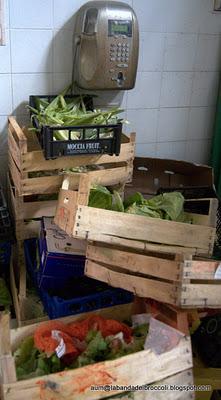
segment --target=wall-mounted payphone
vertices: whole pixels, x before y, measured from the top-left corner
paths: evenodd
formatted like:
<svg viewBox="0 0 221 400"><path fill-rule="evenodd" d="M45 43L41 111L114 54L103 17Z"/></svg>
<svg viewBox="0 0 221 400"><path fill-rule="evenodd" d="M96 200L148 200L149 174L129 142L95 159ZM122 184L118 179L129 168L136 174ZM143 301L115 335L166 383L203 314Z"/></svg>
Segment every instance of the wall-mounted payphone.
<svg viewBox="0 0 221 400"><path fill-rule="evenodd" d="M104 1L90 1L80 8L76 15L76 21L74 35L74 54L73 77L75 83L81 88L90 90L106 90L121 89L125 90L132 89L135 83L137 68L139 45L139 39L138 24L136 16L131 7L124 3L113 1Z"/></svg>

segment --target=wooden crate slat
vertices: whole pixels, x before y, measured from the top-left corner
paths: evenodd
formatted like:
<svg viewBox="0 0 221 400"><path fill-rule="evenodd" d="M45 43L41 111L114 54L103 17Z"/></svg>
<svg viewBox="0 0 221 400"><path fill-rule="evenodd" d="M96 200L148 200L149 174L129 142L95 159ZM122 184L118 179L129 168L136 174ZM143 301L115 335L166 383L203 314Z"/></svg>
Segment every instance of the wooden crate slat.
<svg viewBox="0 0 221 400"><path fill-rule="evenodd" d="M8 131L9 131L8 140L9 153L14 161L16 165L19 169L21 172L22 164L22 159L20 150L18 145L14 138L12 133L10 129L10 125L9 124Z"/></svg>
<svg viewBox="0 0 221 400"><path fill-rule="evenodd" d="M10 266L10 287L12 295L13 303L15 311L16 318L18 325L19 326L20 326L21 320L21 312L18 297L18 292L16 286L15 279L14 268L12 259L11 257Z"/></svg>
<svg viewBox="0 0 221 400"><path fill-rule="evenodd" d="M61 187L64 176L69 176L73 190L77 190L80 178L80 174L76 173L73 174L55 175L32 178L23 179L21 182L21 188L19 191L23 195L27 195L43 193L57 193ZM107 181L107 174L109 174L110 178L108 181L110 185L114 184L113 185L123 181L127 181L132 175L132 167L126 166L114 168L90 172L91 178L101 185L105 184Z"/></svg>
<svg viewBox="0 0 221 400"><path fill-rule="evenodd" d="M8 182L9 202L10 210L13 217L14 218L15 234L17 240L23 240L35 237L38 237L39 233L40 225L40 220L33 220L33 213L35 213L35 218L40 218L45 214L43 213L54 215L57 201L48 202L46 201L40 202L36 202L24 203L23 198L16 193L17 188L14 193L10 178L8 175L7 184ZM26 222L25 218L30 218L32 219ZM51 212L51 205L52 207L53 212ZM45 207L43 206L45 202Z"/></svg>
<svg viewBox="0 0 221 400"><path fill-rule="evenodd" d="M216 227L217 214L218 204L218 199L216 198L202 198L200 199L188 199L187 202L190 203L199 202L199 200L202 202L208 202L209 204L208 206L209 210L207 215L185 212L186 216L190 218L194 224L205 225L213 227Z"/></svg>
<svg viewBox="0 0 221 400"><path fill-rule="evenodd" d="M100 209L93 208L85 206L78 206L73 234L80 238L86 238L89 232L96 233L98 221L102 221L99 227L101 233L108 236L114 236L143 241L155 242L165 244L200 248L204 249L206 253L210 253L214 241L215 229L207 226L201 227L201 226L175 222L129 214ZM146 222L144 225L144 217Z"/></svg>
<svg viewBox="0 0 221 400"><path fill-rule="evenodd" d="M54 220L55 224L56 224L68 234L71 235L72 233L73 222L75 217L76 211L75 207L72 205L77 204L78 192L76 191L68 191L68 196L66 192L66 191L61 189L59 193L58 202L58 204L64 204L64 207L57 207Z"/></svg>
<svg viewBox="0 0 221 400"><path fill-rule="evenodd" d="M93 184L107 185L107 181L108 181L108 185L116 185L122 182L125 182L132 177L132 167L127 165L123 166L120 166L116 168L115 169L113 165L111 167L107 166L107 168L99 170L89 172L85 175L89 175L90 179ZM71 190L78 190L79 182L82 175L83 174L70 174L66 173L65 176L69 182L68 181L68 186L71 187ZM107 179L107 174L111 174L110 175Z"/></svg>
<svg viewBox="0 0 221 400"><path fill-rule="evenodd" d="M14 193L10 178L8 173L7 178L7 187L9 195L9 205L14 218L16 220L19 215L22 208L23 201L22 198L16 197L16 194ZM21 219L20 217L19 219ZM16 189L15 190L16 192Z"/></svg>
<svg viewBox="0 0 221 400"><path fill-rule="evenodd" d="M42 151L36 151L27 153L22 156L23 168L24 172L30 172L42 170L50 170L57 169L70 168L93 164L96 165L116 162L118 163L122 162L129 161L134 157L134 142L130 142L122 145L120 154L119 156L113 155L114 156L104 155L97 155L99 156L90 155L86 156L82 155L78 157L74 157L68 156L64 157L60 157L54 160L45 160L44 156Z"/></svg>
<svg viewBox="0 0 221 400"><path fill-rule="evenodd" d="M121 268L134 274L139 273L150 276L157 277L173 281L179 281L181 277L180 276L181 273L180 262L174 260L170 260L157 257L152 257L130 252L118 250L97 245L97 246L88 245L86 257L91 260L117 267Z"/></svg>
<svg viewBox="0 0 221 400"><path fill-rule="evenodd" d="M211 218L210 215L203 215L192 213L190 213L186 212L185 215L191 220L193 224L200 225L210 226L214 227L214 222L211 222Z"/></svg>
<svg viewBox="0 0 221 400"><path fill-rule="evenodd" d="M175 288L173 284L168 283L157 280L150 279L127 274L126 273L113 271L112 269L97 263L87 259L85 267L85 274L89 277L105 282L114 287L120 287L132 292L136 294L137 296L147 298L145 297L149 297L159 301L161 301L172 304L176 304L175 295Z"/></svg>
<svg viewBox="0 0 221 400"><path fill-rule="evenodd" d="M62 175L53 175L51 176L44 176L40 177L23 179L21 182L21 188L20 192L23 196L35 194L51 194L58 193L61 186L62 185L63 177Z"/></svg>
<svg viewBox="0 0 221 400"><path fill-rule="evenodd" d="M23 211L23 216L22 214L23 219L31 219L42 218L42 216L51 217L55 215L56 206L57 204L57 200L51 200L47 201L43 201L29 202L24 202Z"/></svg>
<svg viewBox="0 0 221 400"><path fill-rule="evenodd" d="M17 189L15 187L15 194L13 191L13 187L9 177L8 178L8 186L9 190L12 209L13 214L16 221L30 219L42 218L42 216L54 216L57 203L57 200L32 201L26 202L23 201L23 197L19 197L17 193Z"/></svg>
<svg viewBox="0 0 221 400"><path fill-rule="evenodd" d="M38 237L40 229L41 222L40 220L22 221L24 220L20 221L16 221L16 224L15 228L16 232L15 231L17 240L24 240Z"/></svg>
<svg viewBox="0 0 221 400"><path fill-rule="evenodd" d="M154 384L158 385L184 385L188 386L193 385L193 381L192 370L191 369L184 371L159 381ZM160 391L154 391L154 400L164 400L166 395L167 400L193 400L195 395L191 392L167 391L168 392ZM147 391L145 392L141 391L137 391L132 393L128 393L123 396L121 394L121 400L131 400L129 399L138 400L153 400L153 391ZM113 397L108 397L109 400L116 400L116 395ZM29 395L32 400L32 393L29 388ZM98 397L101 399L104 398L101 393L102 397ZM111 395L111 391L109 394ZM54 400L54 396L53 399Z"/></svg>
<svg viewBox="0 0 221 400"><path fill-rule="evenodd" d="M194 396L193 392L181 391L174 391L170 390L164 391L154 391L150 390L145 392L139 391L134 392L132 397L127 394L119 399L124 400L165 400L165 398L168 400L193 400ZM193 386L193 375L191 369L179 373L170 377L154 383L154 385L161 386L165 385L171 386L169 385L188 386ZM110 398L110 400L116 400L116 396L115 398Z"/></svg>
<svg viewBox="0 0 221 400"><path fill-rule="evenodd" d="M50 383L48 383L48 388L45 390L40 390L43 399L60 400L60 399L71 400L81 400L79 399L88 400L101 400L108 397L109 400L116 400L116 395L120 393L120 391L111 391L106 393L103 391L92 392L86 391L86 394L82 389L82 393L68 395L65 390L64 398L60 391L56 392L56 384L52 380L51 387L54 383L55 389L50 389ZM174 385L183 386L181 385L192 386L193 384L193 378L192 371L193 370L189 369L161 380L154 383L154 385ZM185 391L171 391L154 391L154 400L164 400L166 395L166 399L171 400L194 400L194 393ZM119 397L123 400L153 400L153 390L144 392L140 391L132 392L126 394ZM25 397L23 393L23 399L39 400L38 394L35 386L31 384L30 385L26 384L26 387L23 383L24 391L28 397ZM21 395L22 387L18 386L18 398L14 397L15 395L15 389L10 385L4 385L4 391L6 391L6 386L10 387L13 391L12 396L10 393L2 398L4 400L18 400L22 399ZM43 382L39 378L39 383L41 382L43 387ZM99 386L99 381L95 383ZM68 384L66 382L63 386ZM18 385L18 382L14 386Z"/></svg>
<svg viewBox="0 0 221 400"><path fill-rule="evenodd" d="M215 273L220 264L220 261L208 260L190 260L184 262L183 270L183 274L184 278L191 279L202 279L212 279L213 281Z"/></svg>
<svg viewBox="0 0 221 400"><path fill-rule="evenodd" d="M176 246L164 245L138 241L132 240L114 236L108 236L101 233L94 233L88 232L87 237L88 240L94 242L99 242L114 246L118 246L131 249L137 250L141 250L145 253L151 252L155 252L165 254L165 253L182 254L190 254L195 255L203 253L204 249L190 247ZM57 225L61 226L63 221L58 219ZM73 230L71 230L69 234L73 234ZM56 217L57 219L57 214Z"/></svg>
<svg viewBox="0 0 221 400"><path fill-rule="evenodd" d="M198 283L183 284L182 289L180 302L183 307L196 307L201 308L209 306L213 306L215 308L220 308L221 304L221 281L218 281L216 285L215 282L212 284L207 283L207 284L203 283L197 284Z"/></svg>
<svg viewBox="0 0 221 400"><path fill-rule="evenodd" d="M168 260L168 255L155 253L140 254L135 249L123 250L116 249L114 246L109 246L95 242L89 243L87 248L85 274L91 278L100 280L114 286L126 289L141 297L147 297L155 300L184 308L204 307L217 308L221 308L221 280L214 279L214 273L221 262L208 259L209 260L192 259L192 256L185 254L177 254Z"/></svg>
<svg viewBox="0 0 221 400"><path fill-rule="evenodd" d="M22 190L22 188L21 184L22 180L22 176L13 158L12 157L10 151L8 154L8 162L9 172L11 176L16 188L19 194Z"/></svg>
<svg viewBox="0 0 221 400"><path fill-rule="evenodd" d="M21 129L19 125L14 117L10 117L8 118L9 122L9 126L10 130L16 138L18 142L18 146L20 150L21 154L23 154L27 153L27 139L22 129Z"/></svg>

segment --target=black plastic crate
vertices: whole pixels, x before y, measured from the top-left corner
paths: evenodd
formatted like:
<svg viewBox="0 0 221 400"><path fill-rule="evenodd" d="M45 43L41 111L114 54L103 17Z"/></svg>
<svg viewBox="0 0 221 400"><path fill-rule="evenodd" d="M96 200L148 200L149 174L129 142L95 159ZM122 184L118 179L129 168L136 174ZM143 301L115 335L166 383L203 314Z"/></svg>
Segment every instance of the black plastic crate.
<svg viewBox="0 0 221 400"><path fill-rule="evenodd" d="M38 138L46 159L53 159L62 156L94 155L99 154L120 155L122 123L106 125L92 125L70 126L51 126L45 125L40 127L37 119L33 113L32 118L33 126L38 130L37 133ZM51 102L56 96L32 96L29 97L29 105L34 108L36 108L36 98L40 98ZM68 139L64 140L55 140L54 134L59 130L60 131L64 130L68 132ZM93 110L93 102L91 96L84 96L84 102L87 110ZM86 130L93 129L97 137L93 139L86 139ZM105 130L111 131L111 138L102 138L101 133ZM72 131L80 132L80 140L72 140ZM65 99L70 99L77 96L70 95L65 97Z"/></svg>

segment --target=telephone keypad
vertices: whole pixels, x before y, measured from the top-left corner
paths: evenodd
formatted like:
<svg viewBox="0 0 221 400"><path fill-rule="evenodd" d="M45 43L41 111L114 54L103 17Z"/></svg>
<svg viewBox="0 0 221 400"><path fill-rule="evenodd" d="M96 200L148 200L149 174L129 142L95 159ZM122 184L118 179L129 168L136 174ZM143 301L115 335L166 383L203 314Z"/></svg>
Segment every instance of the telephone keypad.
<svg viewBox="0 0 221 400"><path fill-rule="evenodd" d="M110 61L115 61L128 62L129 58L129 56L130 50L129 52L130 44L128 43L123 43L119 42L117 43L111 43L110 46Z"/></svg>

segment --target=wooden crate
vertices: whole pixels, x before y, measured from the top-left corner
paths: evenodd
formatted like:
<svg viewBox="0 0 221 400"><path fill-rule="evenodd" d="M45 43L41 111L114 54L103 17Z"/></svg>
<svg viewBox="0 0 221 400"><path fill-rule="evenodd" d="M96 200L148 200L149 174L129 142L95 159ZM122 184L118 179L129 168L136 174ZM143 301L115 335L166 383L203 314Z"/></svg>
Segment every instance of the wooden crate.
<svg viewBox="0 0 221 400"><path fill-rule="evenodd" d="M51 399L55 400L59 399L76 400L94 400L103 399L121 393L122 391L105 392L103 391L91 391L91 385L145 385L161 381L167 378L174 377L172 381L178 385L184 382L188 384L192 383L191 371L192 365L192 355L190 338L181 334L176 335L177 339L168 351L157 355L152 349L144 350L115 360L103 362L72 370L63 371L62 373L58 373L17 382L14 361L12 354L24 337L34 334L35 328L41 324L35 324L9 331L9 318L7 314L2 314L0 322L0 361L2 374L1 379L1 400L7 400L40 399L44 400ZM96 311L95 313L107 318L113 318L121 321L130 317L132 313L132 305L124 305ZM67 317L60 320L67 322L80 320L92 313L88 313L77 316ZM143 397L136 395L135 399L150 399L150 397ZM168 397L171 399L180 399L174 391L174 397ZM167 334L169 329L165 324L163 329L167 329ZM185 376L181 372L188 372ZM173 341L175 337L173 331ZM183 397L189 399L192 397Z"/></svg>
<svg viewBox="0 0 221 400"><path fill-rule="evenodd" d="M101 165L105 168L110 170L105 175L107 180L108 175L115 173L114 168L120 168L117 172L119 181L124 180L127 173L128 181L132 174L132 167L135 149L135 133L131 133L129 137L123 134L122 139L121 151L119 156L99 155L88 155L59 157L53 160L45 160L41 147L35 134L27 129L21 129L14 117L9 117L8 122L8 136L9 158L9 170L17 190L18 196L24 196L36 194L52 194L58 192L62 184L63 176L58 174L60 170L82 166L91 165ZM49 176L33 177L33 173L38 173L43 172ZM79 181L79 174L76 174L76 189Z"/></svg>
<svg viewBox="0 0 221 400"><path fill-rule="evenodd" d="M195 307L202 308L206 307L221 308L221 279L214 279L215 273L220 264L220 261L197 259L192 258L192 256L182 255L168 256L144 254L139 253L132 250L121 250L100 244L89 244L87 249L85 273L88 276L106 282L115 287L121 287L134 293L139 297L150 298L154 299L158 301L178 306L182 308Z"/></svg>
<svg viewBox="0 0 221 400"><path fill-rule="evenodd" d="M18 327L30 325L36 322L36 316L33 311L33 307L35 310L35 303L36 299L30 298L27 291L26 282L26 269L24 257L24 250L22 241L12 245L12 253L10 263L10 286L13 302ZM46 314L39 318L38 316L38 322L48 320L48 316ZM19 260L19 265L17 264Z"/></svg>
<svg viewBox="0 0 221 400"><path fill-rule="evenodd" d="M57 209L56 208L55 222L58 226L74 237L96 241L119 246L128 247L145 251L172 252L176 253L181 252L193 254L210 255L212 254L215 237L216 213L218 203L216 199L198 199L197 202L208 202L209 206L208 211L206 215L187 213L194 223L182 223L154 218L88 207L88 202L91 184L90 177L85 174L80 180L78 191L71 190L66 186L60 190Z"/></svg>
<svg viewBox="0 0 221 400"><path fill-rule="evenodd" d="M51 200L49 196L58 194L64 175L60 175L60 169L70 168L78 166L95 164L99 165L102 169L89 172L92 178L102 184L125 183L131 180L133 169L133 164L135 144L135 134L131 134L129 139L126 135L122 135L122 144L120 156L111 156L105 155L91 156L63 157L53 160L45 160L37 139L36 135L26 129L22 130L16 121L14 117L9 117L8 131L9 157L9 176L8 185L11 209L14 219L15 231L17 240L23 240L38 235L40 225L38 220L43 216L54 216L57 202L56 200ZM72 189L77 190L81 173L72 173L69 179ZM33 177L32 173L41 174L42 172L48 176L43 176ZM46 198L42 199L43 194Z"/></svg>
<svg viewBox="0 0 221 400"><path fill-rule="evenodd" d="M7 185L8 189L9 206L13 218L16 240L21 241L30 238L36 237L39 235L40 223L40 219L44 216L49 216L53 217L55 213L57 202L56 200L38 200L38 195L33 202L33 198L29 196L19 196L18 191L14 183L8 174L8 181Z"/></svg>

